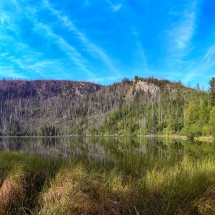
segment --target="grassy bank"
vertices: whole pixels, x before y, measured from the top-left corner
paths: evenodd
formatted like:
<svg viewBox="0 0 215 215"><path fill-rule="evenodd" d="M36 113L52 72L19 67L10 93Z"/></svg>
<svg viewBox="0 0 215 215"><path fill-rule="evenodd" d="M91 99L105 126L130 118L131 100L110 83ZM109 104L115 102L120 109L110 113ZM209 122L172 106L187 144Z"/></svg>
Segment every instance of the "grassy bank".
<svg viewBox="0 0 215 215"><path fill-rule="evenodd" d="M195 137L194 140L202 141L206 142L210 142L214 141L214 140L213 136L201 136L199 137Z"/></svg>
<svg viewBox="0 0 215 215"><path fill-rule="evenodd" d="M120 214L172 214L215 214L215 160L212 155L195 157L186 156L181 160L167 167L158 165L157 163L141 166L135 173L129 174L125 170L118 168L109 168L105 165L99 164L91 164L86 161L81 162L77 160L70 162L61 161L51 158L42 158L35 156L11 152L0 152L0 214L38 214L42 215L49 214L111 214L115 215Z"/></svg>

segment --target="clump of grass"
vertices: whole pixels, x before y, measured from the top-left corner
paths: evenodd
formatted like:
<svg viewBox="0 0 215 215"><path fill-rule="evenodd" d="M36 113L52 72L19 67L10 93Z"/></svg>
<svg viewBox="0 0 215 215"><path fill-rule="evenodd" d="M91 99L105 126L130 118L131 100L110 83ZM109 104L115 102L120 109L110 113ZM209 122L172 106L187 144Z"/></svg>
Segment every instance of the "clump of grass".
<svg viewBox="0 0 215 215"><path fill-rule="evenodd" d="M198 214L204 215L205 214L215 214L215 186L211 186L205 191L201 197L197 198L194 202L194 206L197 208Z"/></svg>
<svg viewBox="0 0 215 215"><path fill-rule="evenodd" d="M8 176L4 179L0 188L0 214L9 214L17 212L22 206L24 200L26 196L26 187L27 185L25 181L25 174L22 166L19 166L15 165L13 169L9 172Z"/></svg>
<svg viewBox="0 0 215 215"><path fill-rule="evenodd" d="M27 213L38 208L38 196L47 181L51 180L62 164L61 162L57 162L55 159L49 158L41 158L37 156L22 154L24 153L10 152L0 152L0 214L18 214L21 210L20 214Z"/></svg>
<svg viewBox="0 0 215 215"><path fill-rule="evenodd" d="M115 201L115 198L110 196L110 190L114 189L115 192L119 187L115 186L116 184L116 180L109 186L110 184L103 181L102 177L98 178L89 174L80 164L76 165L73 164L64 168L59 171L54 179L50 184L49 188L43 193L41 199L41 203L42 207L39 214L111 214L115 215L122 214L123 207L119 202Z"/></svg>
<svg viewBox="0 0 215 215"><path fill-rule="evenodd" d="M136 194L135 195L138 201L139 210L141 214L208 214L206 213L201 213L203 205L205 205L208 200L211 204L211 209L215 199L215 191L206 192L207 188L215 185L215 170L214 159L206 158L201 159L197 160L191 158L185 157L182 161L178 163L174 166L170 168L163 167L162 169L157 169L156 166L153 170L148 170L146 174L141 176L137 185L137 182L136 185L137 189L133 186L132 190L136 190ZM198 198L202 196L202 194L204 198Z"/></svg>
<svg viewBox="0 0 215 215"><path fill-rule="evenodd" d="M98 214L119 215L123 214L130 215L152 214L179 215L192 215L215 214L215 159L213 155L203 156L196 152L194 156L187 156L171 165L162 165L155 162L148 165L138 165L135 174L127 172L119 167L113 167L107 168L100 163L98 165L76 160L71 163L64 162L60 162L50 158L43 158L15 153L8 152L6 153L0 153L0 178L2 178L2 182L0 182L0 214L23 214L26 207L25 212L32 211L32 214L68 214L76 215L83 214L87 215Z"/></svg>
<svg viewBox="0 0 215 215"><path fill-rule="evenodd" d="M87 192L84 192L85 188L90 189L86 174L83 170L83 168L77 166L76 168L70 169L65 168L60 170L57 174L53 181L51 181L50 186L47 191L43 193L42 198L42 208L39 214L66 214L70 211L75 213L76 212L86 212L92 208L92 202Z"/></svg>

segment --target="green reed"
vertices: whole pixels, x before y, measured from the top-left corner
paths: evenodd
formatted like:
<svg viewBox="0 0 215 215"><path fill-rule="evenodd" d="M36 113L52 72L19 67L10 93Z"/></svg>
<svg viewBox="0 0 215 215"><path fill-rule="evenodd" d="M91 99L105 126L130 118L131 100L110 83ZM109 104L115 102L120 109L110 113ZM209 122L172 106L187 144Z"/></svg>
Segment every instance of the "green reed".
<svg viewBox="0 0 215 215"><path fill-rule="evenodd" d="M210 143L190 142L184 142L173 140L166 141L154 139L143 141L141 138L136 140L131 138L123 139L94 138L83 141L79 144L73 139L68 139L64 142L64 148L60 148L59 151L65 153L66 147L71 157L61 158L53 156L45 156L31 155L18 152L0 152L0 214L172 214L214 214L215 208L215 167L214 144ZM47 147L46 142L39 142L42 146ZM53 145L51 140L48 145Z"/></svg>

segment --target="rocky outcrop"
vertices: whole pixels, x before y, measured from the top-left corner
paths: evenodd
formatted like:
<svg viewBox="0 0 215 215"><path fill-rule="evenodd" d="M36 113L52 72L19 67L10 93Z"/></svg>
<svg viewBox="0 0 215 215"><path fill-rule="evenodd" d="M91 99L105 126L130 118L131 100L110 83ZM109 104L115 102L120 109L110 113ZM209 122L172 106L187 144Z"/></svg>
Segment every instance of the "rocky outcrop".
<svg viewBox="0 0 215 215"><path fill-rule="evenodd" d="M149 96L155 97L157 93L160 89L159 87L151 83L149 83L143 80L139 80L135 81L134 79L133 84L133 86L127 91L126 96L126 100L133 100L133 99L137 93L137 92L142 91L144 95L145 94L148 93L151 95Z"/></svg>
<svg viewBox="0 0 215 215"><path fill-rule="evenodd" d="M159 87L158 87L155 85L151 83L148 83L144 81L138 80L134 87L135 91L142 91L146 93L148 92L153 96L155 96L158 91L159 91Z"/></svg>

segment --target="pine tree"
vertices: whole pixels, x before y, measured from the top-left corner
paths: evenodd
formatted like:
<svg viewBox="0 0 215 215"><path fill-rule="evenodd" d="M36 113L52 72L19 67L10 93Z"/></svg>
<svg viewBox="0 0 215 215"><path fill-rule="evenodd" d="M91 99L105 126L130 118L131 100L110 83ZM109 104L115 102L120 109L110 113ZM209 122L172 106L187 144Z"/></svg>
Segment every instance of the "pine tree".
<svg viewBox="0 0 215 215"><path fill-rule="evenodd" d="M209 92L211 96L211 103L213 107L215 104L215 79L213 76L212 78L209 82L210 87L209 88Z"/></svg>

